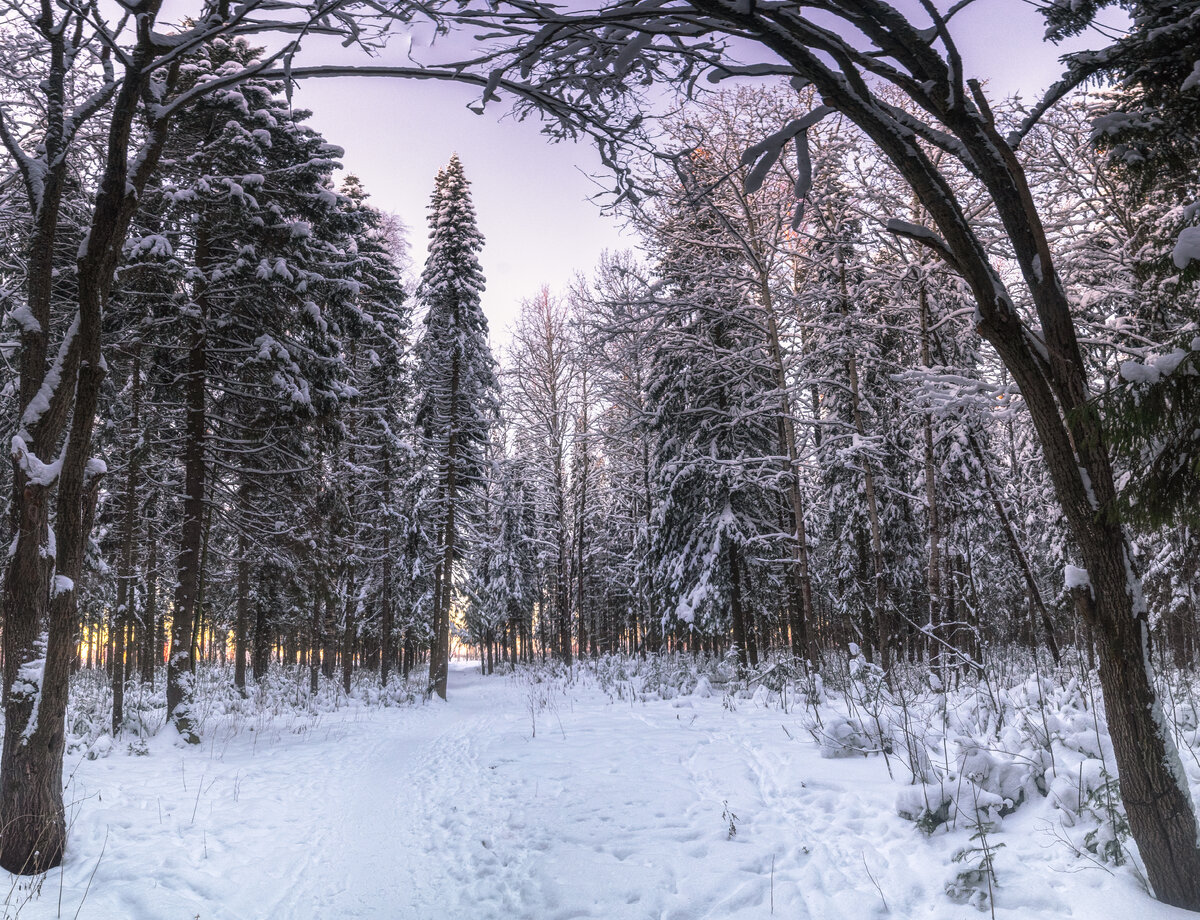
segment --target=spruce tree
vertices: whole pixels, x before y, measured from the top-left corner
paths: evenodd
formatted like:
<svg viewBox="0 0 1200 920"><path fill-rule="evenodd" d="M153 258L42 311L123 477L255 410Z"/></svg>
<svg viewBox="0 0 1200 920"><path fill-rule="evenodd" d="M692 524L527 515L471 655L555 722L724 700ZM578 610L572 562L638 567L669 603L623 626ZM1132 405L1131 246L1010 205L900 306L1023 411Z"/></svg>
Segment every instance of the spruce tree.
<svg viewBox="0 0 1200 920"><path fill-rule="evenodd" d="M418 425L434 483L428 513L439 525L435 528L435 574L432 607L434 624L430 664L431 690L446 698L450 621L454 597L455 568L470 543L476 493L484 489L483 475L490 429L498 413L498 388L494 360L488 342L488 325L479 303L485 282L477 257L483 245L462 164L455 154L437 177L429 211L429 250L416 295L427 312L417 352Z"/></svg>
<svg viewBox="0 0 1200 920"><path fill-rule="evenodd" d="M739 279L734 255L705 244L718 233L719 220L708 202L670 216L663 229L659 271L673 299L660 327L647 389L653 439L652 476L654 487L650 549L655 583L667 624L705 635L724 634L730 625L741 667L756 665L766 626L750 601L750 587L778 577L782 552L779 537L778 443L768 405L773 407L774 382L766 341L754 312L751 289Z"/></svg>

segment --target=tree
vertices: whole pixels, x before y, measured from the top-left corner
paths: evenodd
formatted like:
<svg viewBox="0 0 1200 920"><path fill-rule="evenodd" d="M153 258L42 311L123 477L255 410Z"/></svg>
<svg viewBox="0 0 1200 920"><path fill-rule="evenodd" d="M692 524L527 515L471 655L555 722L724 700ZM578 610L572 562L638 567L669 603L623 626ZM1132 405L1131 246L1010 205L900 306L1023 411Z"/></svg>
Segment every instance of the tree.
<svg viewBox="0 0 1200 920"><path fill-rule="evenodd" d="M602 255L592 283L578 285L573 296L584 313L580 324L584 361L594 368L594 386L598 405L592 426L596 452L604 458L603 490L593 503L603 508L600 544L597 548L604 600L608 650L644 651L657 648L662 633L653 602L654 578L649 556L653 494L651 482L651 418L647 390L657 326L651 279L630 253Z"/></svg>
<svg viewBox="0 0 1200 920"><path fill-rule="evenodd" d="M806 527L806 506L797 433L799 417L792 364L795 356L786 339L789 312L786 295L794 254L794 231L791 210L792 191L798 178L789 162L777 162L756 191L751 192L744 186L750 167L742 162L744 149L780 121L796 117L810 93L798 95L784 87L745 86L698 100L666 124L671 147L698 150L683 170L675 160L664 176L654 157L647 157L645 185L653 184L656 202L671 201L674 208L704 209L710 221L701 235L695 228L655 219L656 208L632 208L634 223L651 237L676 234L680 242L703 247L721 259L726 271L738 275L746 301L744 309L766 328L766 343L773 373L777 449L790 521L792 561L786 576L787 616L793 655L818 661L814 634L810 550ZM810 146L837 146L837 127ZM819 149L814 152L814 169L822 170L825 157Z"/></svg>
<svg viewBox="0 0 1200 920"><path fill-rule="evenodd" d="M549 623L555 656L570 663L572 640L569 561L572 531L568 517L568 453L572 419L570 398L577 370L568 330L568 315L565 303L544 288L537 296L523 301L508 356L507 385L504 390L507 419L521 431L523 451L544 490L547 506L544 510L550 557L547 561L549 609L543 607L541 614Z"/></svg>
<svg viewBox="0 0 1200 920"><path fill-rule="evenodd" d="M431 690L446 698L451 610L454 604L456 568L469 545L476 496L484 488L483 468L491 427L499 412L495 366L487 338L487 322L479 303L485 281L477 257L483 245L462 164L456 154L437 176L429 210L430 246L417 290L417 300L427 310L417 350L416 384L418 404L416 419L436 490L429 510L437 524L433 611L434 635L430 667Z"/></svg>
<svg viewBox="0 0 1200 920"><path fill-rule="evenodd" d="M356 505L365 562L371 566L379 613L378 631L381 685L387 684L395 659L394 638L397 602L395 564L407 515L403 509L413 503L402 479L403 468L415 451L411 442L412 385L409 359L411 318L409 301L397 276L404 249L388 217L366 203L367 196L356 177L348 175L342 189L354 218L354 279L360 286L346 361L353 388L346 411L348 434L356 452L355 464L344 472L357 487Z"/></svg>

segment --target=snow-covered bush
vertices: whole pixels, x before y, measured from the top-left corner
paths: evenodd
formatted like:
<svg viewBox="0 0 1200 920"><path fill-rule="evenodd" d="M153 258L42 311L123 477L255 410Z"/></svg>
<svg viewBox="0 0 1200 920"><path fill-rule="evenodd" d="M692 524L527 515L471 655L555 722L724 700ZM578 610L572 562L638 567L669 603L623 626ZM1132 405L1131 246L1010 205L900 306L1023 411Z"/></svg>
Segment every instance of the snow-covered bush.
<svg viewBox="0 0 1200 920"><path fill-rule="evenodd" d="M685 654L663 652L641 658L609 654L583 663L580 673L588 676L613 700L631 701L670 700L695 694L709 695L732 684L738 689L746 689L735 681L733 666L726 659L705 655L694 656Z"/></svg>

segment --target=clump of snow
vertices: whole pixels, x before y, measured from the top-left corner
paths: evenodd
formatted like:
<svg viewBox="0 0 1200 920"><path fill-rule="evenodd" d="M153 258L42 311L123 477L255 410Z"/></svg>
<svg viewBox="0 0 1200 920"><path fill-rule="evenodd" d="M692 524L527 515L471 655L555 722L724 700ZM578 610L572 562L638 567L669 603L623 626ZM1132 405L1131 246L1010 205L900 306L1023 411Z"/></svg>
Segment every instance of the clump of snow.
<svg viewBox="0 0 1200 920"><path fill-rule="evenodd" d="M1087 569L1068 564L1064 568L1064 575L1065 587L1069 590L1080 588L1090 588L1091 586L1089 573Z"/></svg>
<svg viewBox="0 0 1200 920"><path fill-rule="evenodd" d="M870 752L878 748L858 721L842 716L836 716L827 720L823 727L816 729L821 757L831 759L846 757L865 756Z"/></svg>
<svg viewBox="0 0 1200 920"><path fill-rule="evenodd" d="M1120 373L1123 379L1133 383L1148 384L1157 383L1162 377L1172 374L1187 357L1189 353L1183 349L1175 349L1169 353L1148 357L1145 362L1129 361L1122 362L1120 366Z"/></svg>
<svg viewBox="0 0 1200 920"><path fill-rule="evenodd" d="M1195 88L1200 87L1200 60L1194 63L1192 72L1186 77L1180 88L1180 92L1186 92Z"/></svg>
<svg viewBox="0 0 1200 920"><path fill-rule="evenodd" d="M1172 258L1176 267L1182 270L1193 260L1200 259L1200 227L1187 227L1180 232L1172 253Z"/></svg>

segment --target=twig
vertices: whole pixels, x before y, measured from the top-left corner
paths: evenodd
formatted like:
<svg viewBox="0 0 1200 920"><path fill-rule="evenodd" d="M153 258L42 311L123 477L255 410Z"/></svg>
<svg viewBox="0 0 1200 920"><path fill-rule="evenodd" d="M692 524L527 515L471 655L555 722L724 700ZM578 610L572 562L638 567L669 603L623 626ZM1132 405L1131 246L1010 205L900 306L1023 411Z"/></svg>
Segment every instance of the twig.
<svg viewBox="0 0 1200 920"><path fill-rule="evenodd" d="M883 891L871 872L865 858L865 851L860 851L860 855L866 872L868 877L875 887L881 899L885 913L891 913L885 897Z"/></svg>

